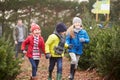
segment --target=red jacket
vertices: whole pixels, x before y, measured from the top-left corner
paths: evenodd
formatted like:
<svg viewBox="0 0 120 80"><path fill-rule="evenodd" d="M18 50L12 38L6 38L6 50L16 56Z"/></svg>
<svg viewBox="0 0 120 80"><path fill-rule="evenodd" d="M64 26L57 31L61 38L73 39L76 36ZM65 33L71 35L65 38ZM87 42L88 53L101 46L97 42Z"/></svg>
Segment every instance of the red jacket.
<svg viewBox="0 0 120 80"><path fill-rule="evenodd" d="M31 35L27 37L22 44L21 49L21 50L25 50L27 45L28 47L26 55L27 57L32 58L32 54L34 43L33 44L34 40L34 39L33 35ZM41 50L45 55L45 45L44 40L42 36L39 36L39 40L38 47L40 51L40 58L41 56Z"/></svg>

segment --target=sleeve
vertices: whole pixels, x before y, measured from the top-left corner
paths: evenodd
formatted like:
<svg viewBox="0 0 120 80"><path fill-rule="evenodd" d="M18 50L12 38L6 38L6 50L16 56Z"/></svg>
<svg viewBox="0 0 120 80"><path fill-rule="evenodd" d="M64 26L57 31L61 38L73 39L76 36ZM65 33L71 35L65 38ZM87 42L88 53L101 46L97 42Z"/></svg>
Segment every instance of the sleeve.
<svg viewBox="0 0 120 80"><path fill-rule="evenodd" d="M84 35L85 33L85 43L89 43L90 41L88 33L85 31Z"/></svg>
<svg viewBox="0 0 120 80"><path fill-rule="evenodd" d="M66 42L64 47L67 49L69 45L68 45Z"/></svg>
<svg viewBox="0 0 120 80"><path fill-rule="evenodd" d="M23 42L21 46L21 50L25 50L25 49L28 44L30 40L29 39L29 35Z"/></svg>
<svg viewBox="0 0 120 80"><path fill-rule="evenodd" d="M16 31L17 33L16 28L17 27L13 28L13 38L15 42L17 40L16 35L17 34Z"/></svg>
<svg viewBox="0 0 120 80"><path fill-rule="evenodd" d="M26 25L24 25L25 31L25 39L28 35L28 29Z"/></svg>
<svg viewBox="0 0 120 80"><path fill-rule="evenodd" d="M47 40L45 44L45 51L46 53L50 53L50 47L51 45L54 41L54 37L51 35L50 35Z"/></svg>
<svg viewBox="0 0 120 80"><path fill-rule="evenodd" d="M41 49L44 54L45 54L45 45L43 37L40 39L42 39L41 42L42 40L41 45Z"/></svg>
<svg viewBox="0 0 120 80"><path fill-rule="evenodd" d="M71 44L70 41L70 34L66 35L66 40L65 44L67 45Z"/></svg>

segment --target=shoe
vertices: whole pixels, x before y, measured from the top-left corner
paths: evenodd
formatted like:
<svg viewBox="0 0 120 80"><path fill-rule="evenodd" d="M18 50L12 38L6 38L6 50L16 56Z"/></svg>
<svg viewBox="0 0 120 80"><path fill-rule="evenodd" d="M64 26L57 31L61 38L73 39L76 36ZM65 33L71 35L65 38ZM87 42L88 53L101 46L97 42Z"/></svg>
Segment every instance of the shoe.
<svg viewBox="0 0 120 80"><path fill-rule="evenodd" d="M30 80L38 80L37 77L30 77Z"/></svg>
<svg viewBox="0 0 120 80"><path fill-rule="evenodd" d="M22 61L23 60L26 58L22 57Z"/></svg>

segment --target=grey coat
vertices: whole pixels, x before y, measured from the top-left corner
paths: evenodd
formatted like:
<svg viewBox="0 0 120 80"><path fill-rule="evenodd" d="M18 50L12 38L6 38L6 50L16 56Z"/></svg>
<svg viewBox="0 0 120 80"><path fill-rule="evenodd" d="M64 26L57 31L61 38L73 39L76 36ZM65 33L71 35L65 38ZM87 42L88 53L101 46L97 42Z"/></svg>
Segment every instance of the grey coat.
<svg viewBox="0 0 120 80"><path fill-rule="evenodd" d="M13 30L13 37L14 41L18 41L19 30L18 27L20 26L16 26ZM24 40L27 36L27 29L24 25L22 27L24 36Z"/></svg>

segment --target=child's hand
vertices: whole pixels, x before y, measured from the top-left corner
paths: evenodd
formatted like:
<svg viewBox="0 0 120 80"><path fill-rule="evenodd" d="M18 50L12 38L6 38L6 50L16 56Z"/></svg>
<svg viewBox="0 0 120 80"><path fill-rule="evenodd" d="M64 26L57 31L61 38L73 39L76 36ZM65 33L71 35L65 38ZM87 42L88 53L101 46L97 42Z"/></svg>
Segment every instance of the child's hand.
<svg viewBox="0 0 120 80"><path fill-rule="evenodd" d="M52 56L51 55L50 53L46 53L46 59L48 59Z"/></svg>
<svg viewBox="0 0 120 80"><path fill-rule="evenodd" d="M80 42L85 42L85 39L84 38L80 38Z"/></svg>
<svg viewBox="0 0 120 80"><path fill-rule="evenodd" d="M23 50L23 53L26 54L28 52L25 50Z"/></svg>
<svg viewBox="0 0 120 80"><path fill-rule="evenodd" d="M68 49L71 49L73 46L71 43L68 47Z"/></svg>
<svg viewBox="0 0 120 80"><path fill-rule="evenodd" d="M16 42L15 40L15 44L18 44L17 40Z"/></svg>

